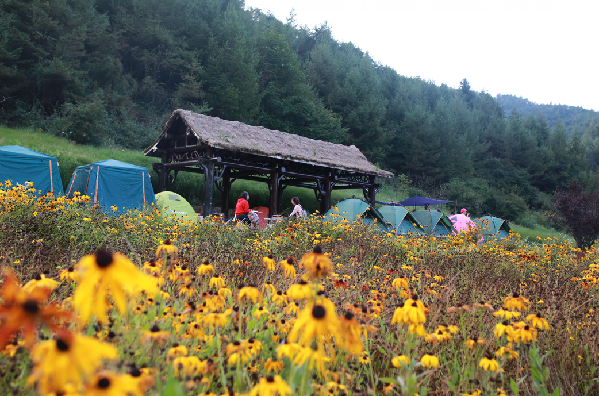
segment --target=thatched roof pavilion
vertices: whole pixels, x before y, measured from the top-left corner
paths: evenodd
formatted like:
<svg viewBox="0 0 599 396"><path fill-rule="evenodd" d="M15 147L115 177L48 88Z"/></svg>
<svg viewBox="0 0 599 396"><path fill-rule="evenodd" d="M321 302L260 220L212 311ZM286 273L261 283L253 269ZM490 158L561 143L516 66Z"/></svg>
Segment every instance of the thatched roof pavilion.
<svg viewBox="0 0 599 396"><path fill-rule="evenodd" d="M246 179L268 182L271 193L270 215L278 213L283 189L288 186L298 186L314 189L323 213L330 208L330 197L332 189L364 189L365 197L374 204L374 197L379 187L375 182L375 177L392 177L392 173L377 168L354 146L348 146L311 139L297 135L245 124L237 121L228 121L183 110L175 110L155 143L144 151L144 155L162 158L161 163L154 164L154 168L160 176L160 189L164 190L175 181L178 171L204 173L206 177L206 197L204 205L204 214L212 214L213 185L223 192L223 207L227 207L230 184L236 179Z"/></svg>

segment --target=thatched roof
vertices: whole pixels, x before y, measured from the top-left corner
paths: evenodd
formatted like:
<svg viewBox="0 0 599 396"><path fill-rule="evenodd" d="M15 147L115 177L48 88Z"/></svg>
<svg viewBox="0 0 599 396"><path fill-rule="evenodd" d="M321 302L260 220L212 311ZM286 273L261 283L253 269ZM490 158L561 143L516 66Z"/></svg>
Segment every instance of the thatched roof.
<svg viewBox="0 0 599 396"><path fill-rule="evenodd" d="M297 135L245 124L237 121L228 121L180 109L174 111L165 128L154 144L145 150L143 154L160 156L157 151L166 145L160 143L167 139L167 134L179 134L180 132L171 130L174 123L180 119L185 123L187 127L197 138L200 144L204 144L215 148L246 153L255 155L306 163L314 165L357 172L365 174L386 177L393 177L392 173L378 168L367 160L365 156L354 145L349 146L311 139Z"/></svg>

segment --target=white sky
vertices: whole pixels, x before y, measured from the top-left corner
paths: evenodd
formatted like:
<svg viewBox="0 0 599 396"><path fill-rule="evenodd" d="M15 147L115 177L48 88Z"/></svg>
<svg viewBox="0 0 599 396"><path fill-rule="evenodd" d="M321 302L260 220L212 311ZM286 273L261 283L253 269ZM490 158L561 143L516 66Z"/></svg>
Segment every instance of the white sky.
<svg viewBox="0 0 599 396"><path fill-rule="evenodd" d="M562 0L558 2L519 0L409 0L245 0L246 8L258 8L265 12L271 11L278 19L285 21L291 10L295 9L297 24L312 28L327 21L336 39L345 42L352 42L376 60L395 69L400 75L415 76L456 87L463 78L467 78L472 88L478 91L484 90L494 96L499 93L521 96L537 103L565 104L599 111L599 1Z"/></svg>

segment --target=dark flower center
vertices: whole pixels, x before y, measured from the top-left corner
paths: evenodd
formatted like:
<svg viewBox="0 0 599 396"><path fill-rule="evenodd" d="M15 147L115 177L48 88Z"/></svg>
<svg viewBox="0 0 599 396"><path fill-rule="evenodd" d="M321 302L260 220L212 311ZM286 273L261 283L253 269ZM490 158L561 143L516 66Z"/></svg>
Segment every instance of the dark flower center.
<svg viewBox="0 0 599 396"><path fill-rule="evenodd" d="M316 245L313 250L313 253L322 254L322 247L320 245Z"/></svg>
<svg viewBox="0 0 599 396"><path fill-rule="evenodd" d="M100 389L106 389L110 387L110 381L109 379L104 377L105 378L101 378L98 380L97 387Z"/></svg>
<svg viewBox="0 0 599 396"><path fill-rule="evenodd" d="M97 266L100 268L106 268L110 266L112 264L113 260L113 253L105 249L100 249L95 253Z"/></svg>
<svg viewBox="0 0 599 396"><path fill-rule="evenodd" d="M74 267L69 267L67 271L70 272L74 272Z"/></svg>
<svg viewBox="0 0 599 396"><path fill-rule="evenodd" d="M183 270L187 270L187 266L185 265L180 268Z"/></svg>
<svg viewBox="0 0 599 396"><path fill-rule="evenodd" d="M134 368L130 371L130 375L133 377L139 377L141 376L141 372L138 368Z"/></svg>
<svg viewBox="0 0 599 396"><path fill-rule="evenodd" d="M294 261L291 257L287 259L287 262L289 265L293 265Z"/></svg>
<svg viewBox="0 0 599 396"><path fill-rule="evenodd" d="M346 320L352 320L354 318L354 314L350 312L346 312L344 316Z"/></svg>
<svg viewBox="0 0 599 396"><path fill-rule="evenodd" d="M274 377L272 375L268 375L266 379L268 383L274 383Z"/></svg>
<svg viewBox="0 0 599 396"><path fill-rule="evenodd" d="M28 300L22 305L23 309L29 313L33 314L37 314L39 311L39 307L37 301L30 299L32 300Z"/></svg>
<svg viewBox="0 0 599 396"><path fill-rule="evenodd" d="M506 319L506 321L504 321L503 320L502 325L507 326L509 325L509 323Z"/></svg>
<svg viewBox="0 0 599 396"><path fill-rule="evenodd" d="M62 352L65 352L69 350L69 345L63 340L59 338L55 340L57 349Z"/></svg>
<svg viewBox="0 0 599 396"><path fill-rule="evenodd" d="M272 254L269 254L267 257L271 260L275 259L274 258Z"/></svg>
<svg viewBox="0 0 599 396"><path fill-rule="evenodd" d="M325 317L326 311L323 305L315 305L312 310L312 316L316 319L322 319Z"/></svg>
<svg viewBox="0 0 599 396"><path fill-rule="evenodd" d="M164 245L171 245L171 243L170 239L168 239L164 241Z"/></svg>
<svg viewBox="0 0 599 396"><path fill-rule="evenodd" d="M154 324L150 330L151 332L156 333L154 332L158 332L160 331L160 327L159 329L158 325L155 324L155 326Z"/></svg>
<svg viewBox="0 0 599 396"><path fill-rule="evenodd" d="M519 294L517 293L513 293L513 298L519 298Z"/></svg>
<svg viewBox="0 0 599 396"><path fill-rule="evenodd" d="M35 280L39 280L38 281L42 279L40 274L38 274L35 278Z"/></svg>

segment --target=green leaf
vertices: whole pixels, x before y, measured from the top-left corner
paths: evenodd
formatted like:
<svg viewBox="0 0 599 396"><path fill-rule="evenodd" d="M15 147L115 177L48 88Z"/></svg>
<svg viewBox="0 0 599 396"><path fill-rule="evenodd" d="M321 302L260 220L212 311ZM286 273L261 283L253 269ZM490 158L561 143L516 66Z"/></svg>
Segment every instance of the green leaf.
<svg viewBox="0 0 599 396"><path fill-rule="evenodd" d="M397 384L397 381L395 379L387 377L383 377L385 378L379 378L379 381L386 383L390 383Z"/></svg>
<svg viewBox="0 0 599 396"><path fill-rule="evenodd" d="M514 395L514 396L518 396L519 394L519 388L518 384L513 380L515 379L510 379L510 387Z"/></svg>
<svg viewBox="0 0 599 396"><path fill-rule="evenodd" d="M179 382L176 378L170 378L167 382L166 386L165 387L163 395L166 396L185 396L185 393Z"/></svg>

